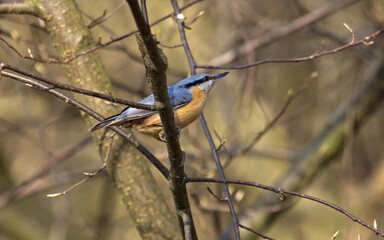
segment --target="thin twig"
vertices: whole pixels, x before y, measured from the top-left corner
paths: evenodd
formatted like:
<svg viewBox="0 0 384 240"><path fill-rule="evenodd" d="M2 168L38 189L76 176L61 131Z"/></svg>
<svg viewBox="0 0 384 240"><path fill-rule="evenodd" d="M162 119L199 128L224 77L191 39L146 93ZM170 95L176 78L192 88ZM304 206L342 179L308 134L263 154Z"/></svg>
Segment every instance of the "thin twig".
<svg viewBox="0 0 384 240"><path fill-rule="evenodd" d="M337 205L316 197L309 195L297 192L286 190L281 188L273 187L253 182L240 180L221 179L215 178L187 178L186 183L199 182L208 183L206 182L214 183L237 184L246 186L250 186L270 191L274 192L278 194L285 194L302 198L310 200L321 204L329 207L341 213L349 218L353 221L358 223L368 229L379 235L384 237L384 233L370 225L361 220Z"/></svg>
<svg viewBox="0 0 384 240"><path fill-rule="evenodd" d="M201 113L200 119L202 123L203 128L208 141L215 160L216 166L221 178L226 179L224 171L219 157L217 153L217 148L216 148L211 135L208 128L204 117ZM232 202L228 186L227 184L223 184L223 187L225 196L232 218L233 226L235 234L236 239L240 240L239 222L234 206L233 202Z"/></svg>
<svg viewBox="0 0 384 240"><path fill-rule="evenodd" d="M193 19L187 22L185 20L183 23L185 27L190 27L187 29L191 29L190 26L195 22L203 15L205 14L205 11L204 10L200 12L196 15L195 15Z"/></svg>
<svg viewBox="0 0 384 240"><path fill-rule="evenodd" d="M260 233L248 227L246 227L246 226L239 223L239 227L240 227L249 231L265 239L274 240L274 239Z"/></svg>
<svg viewBox="0 0 384 240"><path fill-rule="evenodd" d="M91 22L88 26L88 28L92 28L99 24L100 24L108 19L114 15L120 8L124 6L125 2L125 0L124 0L119 3L117 7L112 10L111 11L110 13L106 14L106 9L101 16Z"/></svg>
<svg viewBox="0 0 384 240"><path fill-rule="evenodd" d="M342 8L361 0L339 0L337 1L333 1L328 4L300 17L292 21L285 25L274 28L267 33L263 34L259 37L252 40L239 47L233 47L228 51L222 54L211 61L212 65L223 65L227 63L231 62L239 57L244 55L249 52L278 40L295 32L301 30L307 26L316 22L334 13Z"/></svg>
<svg viewBox="0 0 384 240"><path fill-rule="evenodd" d="M116 132L113 132L110 136L100 143L100 145L104 142L109 139L111 139L111 141L106 156L102 165L100 168L93 172L85 172L83 173L84 175L92 177L98 174L103 170L104 170L107 165L109 157L106 157L110 154L111 150L111 147L113 143L114 136L116 135Z"/></svg>
<svg viewBox="0 0 384 240"><path fill-rule="evenodd" d="M29 195L36 189L36 185L38 182L55 164L60 163L64 160L68 159L75 154L89 143L91 142L91 138L92 137L88 136L69 148L62 151L50 157L44 165L28 179L20 184L10 189L5 191L0 194L0 209L6 205L12 202L13 200L18 199L25 197Z"/></svg>
<svg viewBox="0 0 384 240"><path fill-rule="evenodd" d="M207 189L210 194L217 200L220 202L227 202L227 199L221 199L220 197L215 194L209 186L207 186Z"/></svg>
<svg viewBox="0 0 384 240"><path fill-rule="evenodd" d="M225 163L225 168L229 166L229 165L236 156L240 156L245 154L251 150L254 146L255 144L259 142L262 137L273 127L276 125L276 124L285 113L287 110L289 106L293 101L295 99L304 91L308 88L313 79L318 76L318 72L314 72L307 78L303 85L300 86L295 92L289 91L285 102L280 110L272 120L250 141L250 143L236 153L230 154L230 155Z"/></svg>
<svg viewBox="0 0 384 240"><path fill-rule="evenodd" d="M184 46L182 44L170 45L171 46L167 45L166 45L160 42L158 42L159 46L166 48L171 48L169 49L176 48Z"/></svg>
<svg viewBox="0 0 384 240"><path fill-rule="evenodd" d="M56 59L52 58L50 58L47 60L38 59L34 57L31 54L29 49L28 48L29 54L30 55L25 55L20 52L3 38L4 37L0 37L0 41L1 41L5 44L12 50L20 57L25 59L32 60L36 62L43 63L60 63L60 61Z"/></svg>
<svg viewBox="0 0 384 240"><path fill-rule="evenodd" d="M135 102L119 98L104 94L76 87L59 82L51 80L48 79L44 77L31 72L26 71L17 67L9 65L5 63L1 62L2 66L2 69L7 69L18 73L23 75L40 81L53 86L55 87L49 89L53 89L56 88L70 91L99 98L106 100L111 102L118 103L141 109L144 109L152 111L156 111L156 107L152 105L148 105Z"/></svg>
<svg viewBox="0 0 384 240"><path fill-rule="evenodd" d="M25 2L21 2L1 3L0 6L0 14L25 14L32 15L37 17L41 17L41 11L39 11L40 9L34 7L34 6L31 2L27 1Z"/></svg>
<svg viewBox="0 0 384 240"><path fill-rule="evenodd" d="M356 42L346 44L336 48L329 50L321 52L316 51L314 54L305 57L295 58L272 59L266 59L254 62L249 64L239 65L225 65L221 66L209 65L196 65L196 68L215 69L243 69L263 64L274 63L293 63L307 61L311 60L327 55L336 53L346 49L354 47L360 45L369 45L373 44L373 39L384 32L384 28L383 28L367 36Z"/></svg>
<svg viewBox="0 0 384 240"><path fill-rule="evenodd" d="M181 42L183 46L185 52L188 59L189 65L190 67L190 71L192 75L196 74L196 63L191 52L189 45L187 41L185 32L184 27L184 26L182 23L183 19L179 18L179 17L181 14L181 10L178 5L177 0L171 0L171 3L173 7L176 18L175 18L178 25Z"/></svg>
<svg viewBox="0 0 384 240"><path fill-rule="evenodd" d="M93 172L83 172L83 173L86 177L81 180L70 187L63 191L58 193L48 194L45 196L50 197L56 197L64 195L71 191L85 182L91 178L95 176L105 169L108 160L112 149L113 141L113 137L116 133L114 132L110 138L111 140L109 144L108 149L106 155L104 159L103 165Z"/></svg>
<svg viewBox="0 0 384 240"><path fill-rule="evenodd" d="M100 23L101 23L101 21L105 16L107 12L107 10L105 9L100 17L99 17L95 19L89 24L88 23L88 28L91 28Z"/></svg>
<svg viewBox="0 0 384 240"><path fill-rule="evenodd" d="M105 47L111 44L122 40L135 34L139 32L139 30L135 30L135 31L130 32L117 38L115 38L105 43L101 43L98 45L85 51L79 53L63 61L64 63L68 63L79 57L90 53L103 47ZM173 16L173 12L157 20L150 24L150 26L153 26ZM185 9L197 3L203 1L201 0L196 0L192 2L185 5L181 8L181 10Z"/></svg>
<svg viewBox="0 0 384 240"><path fill-rule="evenodd" d="M104 43L100 42L95 46L87 50L78 53L62 61L59 60L54 58L48 58L48 60L38 59L21 53L2 38L0 36L0 40L2 41L12 49L15 53L21 57L26 59L31 60L42 63L51 64L64 64L68 63L81 56L83 56L95 51L101 48L106 47L114 43L118 42L135 34L139 32L138 30L135 30L116 38L112 39L111 40ZM153 26L173 16L173 12L172 12L150 24L150 26ZM190 7L199 2L204 1L202 0L195 0L183 6L180 10L183 10ZM1 9L1 5L0 5L0 11Z"/></svg>

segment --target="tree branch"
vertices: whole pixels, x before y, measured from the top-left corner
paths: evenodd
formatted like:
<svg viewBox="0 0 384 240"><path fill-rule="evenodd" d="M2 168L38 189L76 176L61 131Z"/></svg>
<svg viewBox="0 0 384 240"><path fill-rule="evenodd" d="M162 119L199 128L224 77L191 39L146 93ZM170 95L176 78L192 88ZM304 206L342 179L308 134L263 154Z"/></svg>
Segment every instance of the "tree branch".
<svg viewBox="0 0 384 240"><path fill-rule="evenodd" d="M51 85L55 88L66 90L73 92L78 93L85 95L91 96L109 101L111 102L123 104L131 107L153 111L157 111L155 107L156 106L143 104L127 100L96 92L85 89L79 88L59 82L51 80L37 74L12 66L0 61L4 69L8 69L10 70L32 78L45 83Z"/></svg>
<svg viewBox="0 0 384 240"><path fill-rule="evenodd" d="M333 49L321 52L322 51L318 51L308 56L304 57L293 58L273 59L266 59L247 64L239 65L225 65L221 66L209 65L196 65L196 68L215 69L244 69L255 66L264 64L273 63L293 63L307 61L311 60L327 55L336 53L344 50L350 48L360 45L364 45L368 46L374 43L373 39L384 32L384 28L379 30L355 42L355 41L349 43Z"/></svg>
<svg viewBox="0 0 384 240"><path fill-rule="evenodd" d="M351 127L355 133L360 130L364 124L380 105L384 100L384 93L382 73L384 71L381 59L375 59L374 61L364 74L361 86L356 94L344 103L340 104L317 135L310 140L305 146L288 156L288 159L293 163L291 167L287 169L286 174L276 181L275 185L283 186L283 187L298 191L309 185L329 164L337 160L344 148L345 140L348 134L345 124L346 115L348 110L353 108L355 112ZM276 199L271 199L270 196L264 196L257 201L252 208L262 208L281 203ZM272 222L283 212L281 211L267 215L263 220L258 221L259 229L270 227ZM250 218L245 218L240 221L254 221Z"/></svg>
<svg viewBox="0 0 384 240"><path fill-rule="evenodd" d="M236 184L240 185L256 187L262 189L274 192L280 195L284 195L285 194L302 198L310 200L321 204L331 208L341 213L349 218L353 221L358 223L366 228L379 235L384 237L384 233L380 231L374 227L361 220L342 208L336 205L319 198L309 195L301 193L283 189L282 188L274 187L253 182L240 180L221 179L213 178L186 178L187 183L197 182L210 183Z"/></svg>
<svg viewBox="0 0 384 240"><path fill-rule="evenodd" d="M181 150L179 142L179 133L176 127L173 111L168 94L168 88L166 84L166 76L165 72L167 68L167 63L166 58L158 47L151 33L150 27L146 21L143 15L137 0L127 0L138 29L140 33L137 37L140 50L142 54L146 70L147 77L155 98L155 104L158 108L167 145L169 159L171 163L169 181L170 188L173 196L178 215L179 225L185 239L197 239L196 231L194 225L187 193L185 182L184 164L185 160L185 154ZM191 227L191 231L184 231L187 225ZM186 221L188 218L188 224Z"/></svg>
<svg viewBox="0 0 384 240"><path fill-rule="evenodd" d="M87 114L88 115L96 119L101 120L105 119L102 116L95 112L91 109L72 98L50 87L40 83L33 79L15 74L1 69L1 76L10 78L24 83L37 89L42 90L49 93L54 96L62 100ZM140 143L132 137L132 135L124 131L118 127L112 127L113 130L123 137L128 141L148 159L159 171L166 179L169 177L169 172L167 168L148 150Z"/></svg>
<svg viewBox="0 0 384 240"><path fill-rule="evenodd" d="M0 14L24 14L36 16L41 18L43 15L42 10L40 9L34 4L30 1L26 1L24 2L20 2L4 3L0 4Z"/></svg>
<svg viewBox="0 0 384 240"><path fill-rule="evenodd" d="M239 47L233 48L210 61L210 65L223 65L232 61L241 56L246 54L249 51L253 51L258 48L266 45L291 34L304 28L304 27L322 19L334 13L343 8L361 0L340 0L338 1L334 1L299 18L283 26L273 29L269 32Z"/></svg>

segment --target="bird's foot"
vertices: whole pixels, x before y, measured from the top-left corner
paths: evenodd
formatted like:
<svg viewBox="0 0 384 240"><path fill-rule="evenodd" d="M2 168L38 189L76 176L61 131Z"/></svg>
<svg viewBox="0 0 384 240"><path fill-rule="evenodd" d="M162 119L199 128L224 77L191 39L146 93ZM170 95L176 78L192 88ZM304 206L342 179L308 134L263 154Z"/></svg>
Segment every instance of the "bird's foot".
<svg viewBox="0 0 384 240"><path fill-rule="evenodd" d="M186 154L183 150L182 153L183 155L182 160L178 167L182 167L184 164L186 160ZM171 164L171 163L168 159L168 157L165 157L165 162L169 164Z"/></svg>
<svg viewBox="0 0 384 240"><path fill-rule="evenodd" d="M159 134L159 137L160 141L167 142L167 141L166 139L163 131L162 130ZM178 132L178 141L180 138L180 134L181 130L180 127L176 126L176 128Z"/></svg>
<svg viewBox="0 0 384 240"><path fill-rule="evenodd" d="M159 134L159 137L160 141L167 143L165 142L167 142L165 138L164 133L162 130Z"/></svg>

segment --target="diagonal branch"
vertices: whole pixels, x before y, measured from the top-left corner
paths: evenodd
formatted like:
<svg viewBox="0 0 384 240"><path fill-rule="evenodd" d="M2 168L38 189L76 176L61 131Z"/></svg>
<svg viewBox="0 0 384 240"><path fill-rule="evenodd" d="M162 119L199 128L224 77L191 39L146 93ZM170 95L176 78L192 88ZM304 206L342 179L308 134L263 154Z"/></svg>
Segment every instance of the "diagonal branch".
<svg viewBox="0 0 384 240"><path fill-rule="evenodd" d="M39 75L16 67L5 63L0 61L3 69L8 69L23 75L53 86L53 88L56 88L78 93L103 99L111 102L118 103L141 109L151 110L152 111L157 111L155 106L143 104L115 97L97 92L92 91L85 89L76 87L59 82L51 80Z"/></svg>
<svg viewBox="0 0 384 240"><path fill-rule="evenodd" d="M31 3L31 1L27 1L23 2L19 2L5 3L0 4L0 14L26 14L38 17L41 17L42 15L41 9L39 9L36 5Z"/></svg>
<svg viewBox="0 0 384 240"><path fill-rule="evenodd" d="M60 92L45 85L40 83L34 79L22 76L16 74L5 70L1 70L1 76L6 77L22 82L40 90L43 90L73 106L96 119L100 120L104 119L103 117L89 108L83 104L68 96ZM162 174L167 179L169 175L169 170L148 150L128 133L117 127L112 127L112 129L127 140L145 156Z"/></svg>
<svg viewBox="0 0 384 240"><path fill-rule="evenodd" d="M211 65L223 65L230 62L243 55L250 51L253 51L257 48L264 46L282 38L302 29L307 26L328 16L338 11L343 8L347 6L361 0L341 0L337 1L333 1L327 5L313 11L285 25L278 28L272 30L268 33L261 36L239 47L234 48L211 60Z"/></svg>
<svg viewBox="0 0 384 240"><path fill-rule="evenodd" d="M291 63L302 62L311 60L327 55L336 53L344 50L350 48L360 45L364 45L368 46L373 44L373 39L384 32L384 28L379 30L355 42L355 41L349 43L333 49L325 51L318 51L308 56L295 58L270 59L266 59L247 64L239 65L225 65L221 66L211 65L197 65L196 68L215 69L244 69L255 66L264 64L275 63Z"/></svg>

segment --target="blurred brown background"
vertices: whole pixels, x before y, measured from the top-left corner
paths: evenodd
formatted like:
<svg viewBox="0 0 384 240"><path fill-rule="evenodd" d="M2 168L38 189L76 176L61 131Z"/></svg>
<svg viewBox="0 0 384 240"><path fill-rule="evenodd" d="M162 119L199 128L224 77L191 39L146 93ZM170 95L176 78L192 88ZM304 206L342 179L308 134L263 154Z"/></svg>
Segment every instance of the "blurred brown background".
<svg viewBox="0 0 384 240"><path fill-rule="evenodd" d="M376 219L380 230L383 225L383 145L384 141L382 105L379 96L368 114L361 114L361 105L372 93L363 89L365 84L382 79L382 36L377 36L371 46L361 45L313 60L296 63L271 63L239 70L229 70L230 74L216 85L211 92L204 113L217 145L226 140L219 153L228 178L246 180L299 191L313 195L338 205L370 224ZM95 145L91 140L89 132L77 110L52 96L4 77L0 81L0 239L139 239L134 227L129 230L132 223L106 174L95 177L64 196L52 199L44 196L49 193L60 192L82 178L82 172L96 170L101 164ZM384 4L383 0L357 1L316 1L219 0L201 2L183 11L187 22L203 11L205 12L187 29L187 36L196 61L200 64L239 65L267 59L307 57L319 50L324 51L349 43L353 37L343 23L347 24L354 32L356 41L375 32L382 26ZM248 187L230 186L240 222L275 239L329 239L339 229L338 239L356 239L360 233L362 239L375 239L375 235L336 211L311 201L294 198L294 205L281 206L278 194ZM135 37L132 36L98 51L111 79L117 96L136 101L150 94ZM43 22L25 15L0 14L0 36L26 56L30 50L34 57L45 59L56 56ZM231 219L226 203L220 203L207 192L205 184L189 184L191 201L200 239L233 239ZM186 170L189 177L217 177L216 168L200 123L197 121L181 131L181 147L187 154ZM189 75L189 67L183 48L166 48L180 43L176 22L170 18L151 28L168 59L168 86ZM105 42L136 29L128 6L125 2L112 17L91 29L95 38ZM60 65L39 63L21 58L5 44L0 43L0 60L60 82L67 82ZM105 10L110 14L122 1L91 1L77 0L86 24L101 16ZM314 75L306 90L293 100L275 126L267 132L261 140L245 153L239 154L279 112L287 100L288 93L296 91ZM148 1L149 22L152 22L173 11L169 1ZM138 133L133 134L160 159L164 160L166 155L165 145ZM276 40L271 39L257 48L250 48L236 57L227 59L225 53L244 49L245 44L280 34ZM304 21L303 16L314 17L314 22L294 30L296 21ZM165 196L170 198L166 183L154 169ZM314 12L328 7L324 18L316 19ZM216 74L227 70L198 69L199 72ZM210 185L215 193L223 197L221 185ZM242 230L242 239L256 239L254 235ZM363 98L348 106L344 104L357 97L360 91ZM116 114L125 106L116 105ZM181 6L191 1L178 1ZM282 32L287 29L292 31L289 35ZM344 110L345 116L337 117ZM330 152L333 156L325 159ZM341 2L351 2L342 6Z"/></svg>

